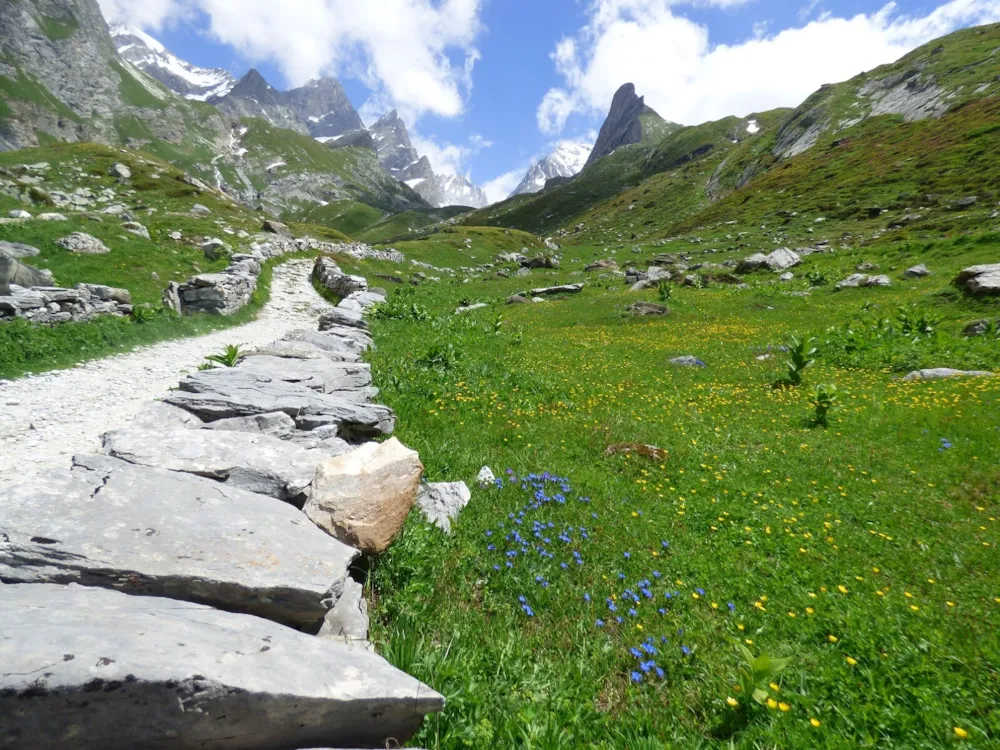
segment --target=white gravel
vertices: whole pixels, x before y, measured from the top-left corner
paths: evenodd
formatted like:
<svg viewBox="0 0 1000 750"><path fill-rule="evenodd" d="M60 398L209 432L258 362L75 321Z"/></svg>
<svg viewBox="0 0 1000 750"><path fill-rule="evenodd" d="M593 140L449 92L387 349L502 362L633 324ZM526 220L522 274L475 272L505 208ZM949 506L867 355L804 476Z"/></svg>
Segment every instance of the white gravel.
<svg viewBox="0 0 1000 750"><path fill-rule="evenodd" d="M315 328L318 317L331 306L315 292L309 280L312 261L296 260L275 267L270 300L255 322L199 337L163 343L87 363L73 368L10 381L0 381L0 482L29 479L53 468L67 468L73 455L100 451L99 437L106 431L127 426L146 403L163 397L188 372L195 371L206 355L218 352L229 344L239 344L247 348L259 347L280 338L286 332L301 328Z"/></svg>

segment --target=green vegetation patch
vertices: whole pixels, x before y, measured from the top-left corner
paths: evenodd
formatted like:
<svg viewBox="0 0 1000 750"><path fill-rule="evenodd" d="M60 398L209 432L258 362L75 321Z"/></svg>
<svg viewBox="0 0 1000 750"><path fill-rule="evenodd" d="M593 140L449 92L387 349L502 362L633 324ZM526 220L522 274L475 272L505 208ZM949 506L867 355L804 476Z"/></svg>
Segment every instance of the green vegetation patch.
<svg viewBox="0 0 1000 750"><path fill-rule="evenodd" d="M75 17L71 15L67 17L56 17L44 15L38 15L37 21L44 34L52 41L61 41L69 38L79 29L79 23Z"/></svg>
<svg viewBox="0 0 1000 750"><path fill-rule="evenodd" d="M126 102L133 106L141 108L164 109L168 106L166 100L155 94L127 68L117 61L111 61L112 66L118 73L120 78L119 89Z"/></svg>
<svg viewBox="0 0 1000 750"><path fill-rule="evenodd" d="M48 91L46 87L29 74L17 67L17 79L11 79L0 75L0 92L6 93L7 98L28 102L53 111L75 122L82 122L81 118L64 103Z"/></svg>

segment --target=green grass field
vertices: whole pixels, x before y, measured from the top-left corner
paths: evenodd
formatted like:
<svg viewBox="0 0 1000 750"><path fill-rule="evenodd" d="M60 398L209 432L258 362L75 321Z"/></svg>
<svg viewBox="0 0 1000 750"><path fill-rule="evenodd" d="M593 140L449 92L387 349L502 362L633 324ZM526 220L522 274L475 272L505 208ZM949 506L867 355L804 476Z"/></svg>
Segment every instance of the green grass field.
<svg viewBox="0 0 1000 750"><path fill-rule="evenodd" d="M991 747L1000 741L1000 576L997 572L1000 378L911 383L899 378L911 369L937 365L1000 370L1000 339L960 337L968 320L1000 316L1000 304L963 298L949 282L960 267L1000 257L1000 237L987 235L909 246L901 243L808 257L788 285L769 274L747 277L750 287L674 288L665 319L625 316L623 307L639 299L657 301L657 290L635 293L592 276L582 295L536 305L504 306L505 296L529 287L581 280L581 269L604 249L582 246L565 252L563 268L520 280L488 277L393 291L405 302L372 323L378 349L371 358L383 401L398 411L397 437L420 452L430 481L472 480L488 464L501 481L478 490L449 538L412 516L400 541L378 562L371 580L375 636L386 657L448 696L448 705L412 743L427 748L955 747ZM806 272L842 279L861 261L877 261L895 281L890 289L835 291L831 283L811 289ZM792 334L815 338L816 362L799 388L773 388L786 373L784 352ZM789 662L779 674L760 677L760 704L741 687L742 648ZM814 387L835 384L841 395L826 427L815 425ZM928 280L900 281L901 270L922 260L935 272ZM463 317L452 314L459 301L485 301L492 307ZM696 355L705 368L672 367L669 358ZM625 444L661 448L654 456L620 452ZM934 331L914 334L911 323L922 315ZM419 242L407 254L420 260Z"/></svg>

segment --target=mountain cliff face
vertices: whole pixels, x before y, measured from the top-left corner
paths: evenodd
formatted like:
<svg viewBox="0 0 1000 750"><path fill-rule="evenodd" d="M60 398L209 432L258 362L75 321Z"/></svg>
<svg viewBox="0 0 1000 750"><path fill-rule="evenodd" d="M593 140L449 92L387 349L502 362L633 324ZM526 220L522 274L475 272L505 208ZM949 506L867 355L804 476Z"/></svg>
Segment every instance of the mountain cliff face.
<svg viewBox="0 0 1000 750"><path fill-rule="evenodd" d="M390 174L417 192L423 199L436 208L451 206L467 206L477 208L485 207L489 202L484 192L462 175L436 175L427 156L421 157L410 141L407 126L394 109L370 127L380 162Z"/></svg>
<svg viewBox="0 0 1000 750"><path fill-rule="evenodd" d="M96 0L1 0L0 11L0 91L6 112L0 119L0 148L13 149L33 146L46 137L64 141L92 141L118 144L130 137L157 139L179 146L195 126L185 102L131 64L120 58ZM200 117L200 136L211 141L222 135L223 120L210 114Z"/></svg>
<svg viewBox="0 0 1000 750"><path fill-rule="evenodd" d="M143 72L164 84L167 88L185 98L198 101L205 101L213 97L224 96L236 85L236 80L227 70L200 68L178 58L167 50L160 42L137 28L117 23L110 28L111 35L120 56Z"/></svg>
<svg viewBox="0 0 1000 750"><path fill-rule="evenodd" d="M539 192L545 189L547 182L554 178L571 178L580 172L586 164L592 152L592 147L579 143L563 143L554 152L531 167L527 172L521 182L510 196Z"/></svg>
<svg viewBox="0 0 1000 750"><path fill-rule="evenodd" d="M311 81L303 87L282 92L268 84L257 70L252 69L224 96L212 98L208 101L232 117L261 117L276 126L319 138L331 138L364 128L363 122L338 81L328 77Z"/></svg>
<svg viewBox="0 0 1000 750"><path fill-rule="evenodd" d="M596 143L587 163L588 165L612 153L623 146L639 143L660 132L667 135L672 124L666 122L653 110L644 104L644 98L637 95L634 84L628 82L616 92L608 116L603 125Z"/></svg>

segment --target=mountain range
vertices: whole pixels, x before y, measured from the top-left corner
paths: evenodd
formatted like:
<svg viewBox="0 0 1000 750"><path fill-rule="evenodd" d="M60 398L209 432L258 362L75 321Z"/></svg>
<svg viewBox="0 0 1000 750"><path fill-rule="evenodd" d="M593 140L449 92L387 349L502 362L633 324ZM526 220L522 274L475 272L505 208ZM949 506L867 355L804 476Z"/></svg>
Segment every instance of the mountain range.
<svg viewBox="0 0 1000 750"><path fill-rule="evenodd" d="M573 177L581 171L586 165L592 152L592 148L585 144L568 142L560 144L552 153L529 168L522 180L512 193L511 197L518 195L538 193L544 189L549 181L555 179L568 179Z"/></svg>

